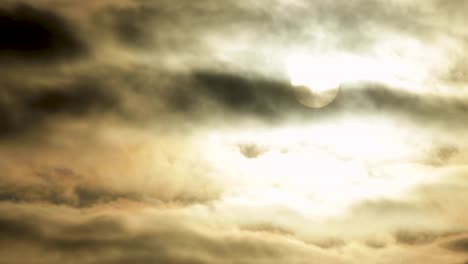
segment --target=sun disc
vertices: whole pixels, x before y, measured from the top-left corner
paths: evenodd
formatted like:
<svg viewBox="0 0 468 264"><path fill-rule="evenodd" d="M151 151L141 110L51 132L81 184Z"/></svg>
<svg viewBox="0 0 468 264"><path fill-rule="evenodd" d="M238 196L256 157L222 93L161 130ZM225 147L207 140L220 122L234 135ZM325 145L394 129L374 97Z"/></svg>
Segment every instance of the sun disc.
<svg viewBox="0 0 468 264"><path fill-rule="evenodd" d="M305 55L293 55L288 58L286 62L286 70L289 77L291 85L295 87L295 91L297 99L299 102L309 107L316 108L324 107L333 101L339 92L339 87L343 78L339 76L339 70L337 73L337 61L331 58L319 57L313 57Z"/></svg>

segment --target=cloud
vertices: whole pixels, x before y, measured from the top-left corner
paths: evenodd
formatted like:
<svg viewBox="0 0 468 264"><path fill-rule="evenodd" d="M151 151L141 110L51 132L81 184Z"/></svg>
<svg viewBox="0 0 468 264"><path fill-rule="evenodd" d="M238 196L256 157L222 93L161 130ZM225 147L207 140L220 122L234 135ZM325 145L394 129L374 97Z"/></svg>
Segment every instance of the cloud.
<svg viewBox="0 0 468 264"><path fill-rule="evenodd" d="M287 229L281 227L266 223L262 224L255 224L243 226L242 225L241 229L249 232L256 232L273 234L281 236L294 236L293 232Z"/></svg>
<svg viewBox="0 0 468 264"><path fill-rule="evenodd" d="M462 124L468 110L468 103L463 99L417 93L397 89L377 83L369 83L363 82L352 85L343 85L336 99L328 106L321 109L312 109L300 104L297 99L298 95L290 85L277 81L264 80L260 78L250 78L240 74L203 72L205 73L194 73L195 83L186 87L193 87L179 93L186 95L184 101L192 106L207 99L215 102L217 107L225 111L241 116L255 116L266 121L271 120L284 120L288 118L299 118L304 121L312 122L316 120L342 116L350 113L365 116L377 116L382 115L407 121L417 124L427 124L442 128L446 125L457 127Z"/></svg>
<svg viewBox="0 0 468 264"><path fill-rule="evenodd" d="M57 217L58 212L49 216L28 212L15 211L15 216L2 216L0 220L2 224L0 235L0 243L8 242L11 246L21 245L29 247L32 252L35 247L44 258L48 258L48 252L53 251L57 252L56 259L51 263L58 263L62 261L70 261L78 254L92 254L93 258L81 258L82 263L132 263L137 260L146 263L215 263L227 258L252 263L276 261L280 262L293 257L300 263L306 263L309 256L332 263L342 263L338 259L316 250L308 248L287 238L277 237L270 238L246 233L232 233L219 230L213 230L197 226L193 229L181 219L174 218L170 213L151 216L139 215L145 219L155 221L156 225L151 227L138 224L134 226L129 224L127 215L110 214L106 216L97 216L87 213L85 217L74 211L69 211L65 221ZM17 256L17 261L28 261L31 255ZM3 256L8 257L8 252L2 252ZM6 210L7 206L3 203L2 210ZM216 232L221 232L222 237L217 236Z"/></svg>
<svg viewBox="0 0 468 264"><path fill-rule="evenodd" d="M292 121L313 122L330 118L343 116L351 113L363 116L377 116L382 115L418 124L428 124L437 128L447 125L460 128L468 110L468 104L462 99L413 93L394 89L378 84L361 83L354 87L343 86L334 102L322 109L311 109L301 104L297 99L298 94L288 83L274 80L268 80L258 76L251 77L241 73L210 71L195 71L188 74L171 74L158 80L149 79L150 70L136 71L111 68L105 70L67 75L56 74L57 81L47 74L42 78L50 79L49 84L35 82L18 84L16 78L7 77L4 81L3 96L0 100L1 136L16 135L26 131L34 131L35 127L64 116L71 118L80 118L108 114L125 121L136 124L164 118L173 120L170 124L187 121L199 127L214 121L241 120L255 119L266 124L279 124ZM110 77L118 74L122 77Z"/></svg>
<svg viewBox="0 0 468 264"><path fill-rule="evenodd" d="M53 60L60 59L69 59L85 53L86 47L76 34L71 23L64 18L52 12L30 6L26 4L19 4L12 7L0 9L0 58L2 62L11 60L40 61L43 63Z"/></svg>
<svg viewBox="0 0 468 264"><path fill-rule="evenodd" d="M50 263L311 263L456 263L464 259L456 252L466 252L466 240L460 232L467 226L459 220L466 218L466 139L464 135L468 106L464 93L466 66L461 55L466 51L464 1L350 1L219 1L207 0L182 2L133 0L91 1L20 0L0 3L0 63L2 67L0 80L0 263L36 263L38 259ZM430 76L430 85L421 87L398 87L392 83L360 82L343 84L335 101L323 108L313 109L301 104L297 90L290 84L284 69L285 58L303 51L316 54L351 53L364 57L384 53ZM395 131L409 131L402 144L412 151L408 157L390 152L400 133L388 135L389 142L379 155L398 156L382 166L405 166L412 170L394 170L401 181L390 181L391 175L366 175L367 160L343 146L346 158L335 160L334 137L329 142L312 132L328 124L340 139L359 140L349 131L332 128L356 121L380 120L395 124ZM318 216L308 213L323 205L345 203L356 199L336 215ZM375 189L395 188L400 191L384 196L365 184L366 179L376 183ZM227 144L215 136L247 134L241 141ZM311 126L310 130L282 134L271 140L262 133L293 130ZM327 175L330 164L346 164L334 175ZM347 182L366 194L347 193ZM348 172L348 166L363 173L362 179ZM398 188L417 178L410 189ZM426 68L426 60L441 67ZM250 132L260 135L250 140Z"/></svg>
<svg viewBox="0 0 468 264"><path fill-rule="evenodd" d="M445 244L445 247L451 250L459 252L468 252L468 239L466 238L460 238L449 242Z"/></svg>
<svg viewBox="0 0 468 264"><path fill-rule="evenodd" d="M106 112L118 106L118 99L110 92L104 90L98 79L83 79L71 80L64 84L46 85L39 86L35 85L29 88L27 84L14 83L9 85L8 83L4 84L3 96L0 100L0 137L17 136L26 132L32 132L52 118L67 116L69 118L77 118L90 115L92 113Z"/></svg>
<svg viewBox="0 0 468 264"><path fill-rule="evenodd" d="M209 100L215 102L220 109L224 110L228 113L232 113L236 115L251 115L266 119L276 119L284 115L288 115L291 111L296 112L307 111L308 109L297 101L290 86L286 84L257 78L250 78L237 74L209 72L196 72L193 74L194 80L193 91L195 99L197 95L202 99Z"/></svg>
<svg viewBox="0 0 468 264"><path fill-rule="evenodd" d="M332 111L339 114L351 111L356 114L371 115L385 115L391 118L395 118L408 121L418 125L423 124L442 127L449 125L453 127L459 127L465 118L468 107L467 102L463 99L447 97L435 95L415 93L388 87L380 84L364 83L355 88L342 89L335 101L331 103L327 110Z"/></svg>
<svg viewBox="0 0 468 264"><path fill-rule="evenodd" d="M260 156L269 150L268 149L268 148L264 146L260 146L253 144L240 144L239 147L241 154L245 156L247 158L255 158Z"/></svg>
<svg viewBox="0 0 468 264"><path fill-rule="evenodd" d="M395 237L397 242L399 243L411 245L425 244L434 242L435 240L439 238L439 235L433 233L425 232L411 232L401 230L401 231L396 232Z"/></svg>
<svg viewBox="0 0 468 264"><path fill-rule="evenodd" d="M5 140L0 149L0 153L5 159L0 160L0 166L3 172L0 178L0 200L18 203L47 203L75 207L89 207L117 202L122 200L146 203L156 206L186 206L191 204L204 203L217 199L222 191L219 184L219 178L213 176L214 170L203 159L196 149L187 145L192 139L186 135L178 137L156 130L148 133L115 124L110 129L111 119L104 119L104 123L88 120L62 120L58 124L50 125L47 135L36 135L41 132L36 132L19 140ZM158 139L153 138L157 133Z"/></svg>

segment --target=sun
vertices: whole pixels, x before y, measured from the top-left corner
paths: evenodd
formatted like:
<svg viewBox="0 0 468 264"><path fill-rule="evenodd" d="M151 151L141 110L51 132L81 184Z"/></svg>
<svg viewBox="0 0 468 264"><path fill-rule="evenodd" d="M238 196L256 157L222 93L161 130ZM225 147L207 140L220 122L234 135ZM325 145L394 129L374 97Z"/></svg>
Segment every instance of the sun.
<svg viewBox="0 0 468 264"><path fill-rule="evenodd" d="M285 66L287 74L290 80L291 85L295 87L297 100L308 107L319 108L327 105L334 100L338 93L340 84L348 79L345 72L340 68L340 61L331 56L314 56L303 54L295 54L290 56L286 59Z"/></svg>
<svg viewBox="0 0 468 264"><path fill-rule="evenodd" d="M295 54L288 57L286 61L286 70L291 82L292 86L304 86L310 89L311 91L320 93L337 88L346 78L346 73L340 69L340 61L336 58L329 56L314 56L302 54Z"/></svg>
<svg viewBox="0 0 468 264"><path fill-rule="evenodd" d="M401 71L394 61L387 59L366 57L353 54L336 52L334 53L313 54L305 53L294 53L286 58L285 63L286 72L290 80L291 85L295 87L297 98L301 103L313 108L323 107L331 103L336 97L342 85L361 82L377 82L390 85L402 86L402 81L398 74Z"/></svg>
<svg viewBox="0 0 468 264"><path fill-rule="evenodd" d="M430 77L435 74L446 64L443 58L435 55L428 58L429 51L421 53L425 50L419 42L402 41L389 41L388 47L384 46L367 54L358 54L337 51L329 52L292 52L284 59L284 68L292 86L299 88L298 100L312 107L322 107L333 101L339 90L343 85L353 84L346 87L368 82L373 83L379 83L397 89L402 89L416 92L423 87L433 87L435 81Z"/></svg>

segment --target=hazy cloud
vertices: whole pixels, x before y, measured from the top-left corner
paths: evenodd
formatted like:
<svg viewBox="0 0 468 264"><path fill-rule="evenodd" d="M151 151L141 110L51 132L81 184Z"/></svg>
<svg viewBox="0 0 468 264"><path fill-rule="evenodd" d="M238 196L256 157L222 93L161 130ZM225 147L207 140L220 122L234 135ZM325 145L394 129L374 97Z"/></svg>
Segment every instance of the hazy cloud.
<svg viewBox="0 0 468 264"><path fill-rule="evenodd" d="M9 263L235 263L462 263L468 248L465 218L468 209L466 167L468 141L464 133L468 110L466 87L466 1L314 1L290 0L240 1L160 1L130 0L108 1L8 0L0 5L0 232L0 263ZM286 64L291 55L308 54L319 61L312 65L295 65L315 79L328 78L343 80L335 100L323 108L310 108L300 102L302 94L289 80ZM376 77L349 82L345 77L360 67L359 61L333 67L329 77L321 74L321 67L328 68L319 56L341 57L344 53L376 60Z"/></svg>

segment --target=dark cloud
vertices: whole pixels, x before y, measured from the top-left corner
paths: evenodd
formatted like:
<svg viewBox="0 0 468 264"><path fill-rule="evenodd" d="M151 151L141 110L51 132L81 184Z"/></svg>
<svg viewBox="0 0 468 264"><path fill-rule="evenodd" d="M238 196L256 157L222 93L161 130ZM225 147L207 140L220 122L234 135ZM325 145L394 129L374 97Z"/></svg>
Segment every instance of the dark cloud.
<svg viewBox="0 0 468 264"><path fill-rule="evenodd" d="M442 166L446 164L455 156L459 153L460 153L461 150L455 146L451 145L443 145L436 148L431 152L429 154L427 159L425 163L430 164L436 166Z"/></svg>
<svg viewBox="0 0 468 264"><path fill-rule="evenodd" d="M256 263L260 260L271 260L276 259L282 261L294 256L298 257L306 253L300 248L294 248L295 244L291 243L286 238L278 237L270 241L251 234L233 234L225 233L223 238L216 236L213 230L194 230L181 223L177 219L171 224L161 218L154 227L142 226L130 228L119 215L87 217L79 217L73 220L63 221L45 216L16 214L16 216L9 216L1 215L0 220L0 244L8 243L13 247L19 244L26 245L32 248L39 248L40 252L44 254L52 250L65 260L69 261L77 254L92 254L92 258L82 258L80 263L133 263L139 261L138 263L216 263L228 259L236 259L245 263ZM24 261L30 257L26 254L18 257Z"/></svg>
<svg viewBox="0 0 468 264"><path fill-rule="evenodd" d="M60 205L64 205L83 208L103 204L114 202L121 200L140 201L144 200L142 195L135 192L115 191L103 188L94 188L77 183L63 182L47 183L43 182L39 184L32 184L24 186L12 186L11 184L2 182L4 183L0 183L0 201L6 202L4 201L19 203L31 203L40 202ZM54 179L58 181L62 179Z"/></svg>
<svg viewBox="0 0 468 264"><path fill-rule="evenodd" d="M410 245L414 245L427 244L431 243L440 238L440 234L438 234L430 232L424 232L406 231L402 230L395 233L395 238L398 243Z"/></svg>
<svg viewBox="0 0 468 264"><path fill-rule="evenodd" d="M312 241L307 241L308 244L311 244L320 248L325 249L333 249L342 247L346 246L346 242L342 239L338 238L327 238L329 239L324 239Z"/></svg>
<svg viewBox="0 0 468 264"><path fill-rule="evenodd" d="M216 121L256 118L264 122L277 122L296 114L313 113L312 109L306 107L297 101L291 86L284 82L269 80L257 77L249 77L238 73L210 71L197 71L184 76L175 76L158 92L150 94L151 97L160 99L166 107L165 111L183 114L179 117L188 120L194 119L201 121L218 120Z"/></svg>
<svg viewBox="0 0 468 264"><path fill-rule="evenodd" d="M241 227L241 230L251 232L256 232L265 233L282 236L288 236L293 237L295 233L291 231L286 228L278 226L276 226L270 223L264 223L262 224L256 224L246 225Z"/></svg>
<svg viewBox="0 0 468 264"><path fill-rule="evenodd" d="M197 89L175 90L189 105L203 104L206 100L199 100L204 97L215 102L220 109L238 115L262 117L265 121L299 117L303 120L314 120L334 116L342 116L353 114L375 116L385 116L413 122L442 126L449 125L456 127L465 123L468 111L468 103L462 99L443 97L435 95L419 94L392 88L376 83L359 83L351 85L343 85L337 97L331 104L320 109L311 109L299 103L295 89L284 82L244 76L238 74L201 72L194 74L195 83L188 85Z"/></svg>
<svg viewBox="0 0 468 264"><path fill-rule="evenodd" d="M240 144L239 147L241 154L245 156L247 158L255 158L260 156L268 151L268 148L265 146L261 146L253 144Z"/></svg>
<svg viewBox="0 0 468 264"><path fill-rule="evenodd" d="M130 201L151 204L157 206L167 204L174 206L187 206L199 203L204 203L216 197L207 198L207 199L190 194L177 194L173 197L167 197L130 190L110 190L109 188L88 186L83 184L73 183L69 185L61 183L54 184L52 183L44 183L35 185L21 186L17 187L0 183L0 202L29 203L37 203L39 202L58 205L63 205L80 208L89 208L97 205L117 203L121 201Z"/></svg>
<svg viewBox="0 0 468 264"><path fill-rule="evenodd" d="M61 223L54 219L49 219L45 217L36 215L29 215L29 217L20 218L18 214L17 216L2 217L0 220L1 225L0 230L0 240L14 242L20 241L30 243L36 243L40 246L57 249L66 250L78 250L86 247L93 248L98 239L102 239L104 245L107 241L118 240L126 230L123 224L117 218L103 217L94 217L90 220L85 220L79 219L83 222L70 223ZM36 224L41 223L41 225Z"/></svg>
<svg viewBox="0 0 468 264"><path fill-rule="evenodd" d="M18 59L28 61L37 61L46 62L51 60L72 58L84 53L86 49L84 43L80 40L71 23L65 19L54 13L47 10L38 9L25 4L19 4L12 7L0 9L0 62Z"/></svg>
<svg viewBox="0 0 468 264"><path fill-rule="evenodd" d="M226 109L231 112L236 112L240 114L251 114L265 117L265 118L278 116L291 111L307 111L308 109L297 101L291 88L288 84L275 81L249 77L236 74L209 72L196 72L193 76L195 81L194 86L197 88L194 92L218 103L221 107Z"/></svg>
<svg viewBox="0 0 468 264"><path fill-rule="evenodd" d="M108 23L111 25L108 25L114 33L118 41L130 47L144 48L149 49L161 48L160 42L164 41L163 37L167 37L171 30L165 31L165 21L161 21L158 19L163 11L153 7L146 6L146 7L119 9L114 8L110 10L107 10L107 17L109 21L101 21L104 23ZM176 41L171 44L180 45Z"/></svg>
<svg viewBox="0 0 468 264"><path fill-rule="evenodd" d="M35 215L28 218L8 217L1 217L0 222L2 223L0 231L0 241L4 242L8 241L13 243L20 242L31 244L47 249L66 251L73 250L92 250L98 253L104 247L115 245L125 246L128 242L123 241L121 237L125 233L125 228L120 223L118 219L113 218L109 219L103 218L97 218L80 223L61 223L56 220L48 219Z"/></svg>
<svg viewBox="0 0 468 264"><path fill-rule="evenodd" d="M51 115L64 113L74 115L84 115L90 111L109 108L116 104L115 99L111 94L105 93L100 89L98 83L86 83L86 81L78 81L80 82L66 90L43 90L38 93L24 96L23 108L27 111L41 115Z"/></svg>
<svg viewBox="0 0 468 264"><path fill-rule="evenodd" d="M336 99L329 105L319 109L313 109L301 104L298 100L298 94L294 87L283 81L268 79L237 73L227 72L203 71L194 73L177 85L168 87L162 97L170 109L190 113L202 114L210 118L221 118L216 114L218 110L225 114L231 114L231 117L253 117L267 122L299 119L305 121L311 121L334 116L343 116L354 114L365 116L384 116L417 123L442 127L446 125L457 127L464 123L468 112L468 103L462 99L410 92L390 87L377 83L366 83L346 84L342 86Z"/></svg>
<svg viewBox="0 0 468 264"><path fill-rule="evenodd" d="M463 252L467 253L468 251L468 238L464 237L466 238L460 238L449 242L445 244L445 247L451 250L459 252Z"/></svg>
<svg viewBox="0 0 468 264"><path fill-rule="evenodd" d="M95 79L82 78L77 80L73 80L68 83L49 86L39 85L27 90L18 83L6 84L0 95L0 137L6 137L29 132L33 132L51 117L81 117L96 112L101 112L112 109L118 105L118 100L111 90L105 91L99 81Z"/></svg>
<svg viewBox="0 0 468 264"><path fill-rule="evenodd" d="M257 118L261 121L269 123L281 121L294 115L303 116L321 111L308 108L297 101L291 86L283 82L254 77L250 77L228 72L221 73L214 71L197 71L187 74L169 74L162 76L156 71L157 78L152 77L155 73L150 69L137 69L124 70L112 68L84 74L74 74L67 76L58 75L59 82L55 81L48 84L32 82L26 77L24 83L19 83L17 79L7 78L1 82L5 88L0 94L0 136L5 137L20 135L26 132L33 132L37 129L45 129L44 125L56 122L62 118L70 119L87 118L101 114L108 114L134 125L150 124L165 119L165 126L174 126L182 121L191 122L195 125L199 126L206 122ZM52 78L48 72L45 78Z"/></svg>
<svg viewBox="0 0 468 264"><path fill-rule="evenodd" d="M0 240L9 241L12 237L16 240L31 240L40 239L41 235L40 226L34 224L34 221L18 221L18 219L2 218L0 221Z"/></svg>
<svg viewBox="0 0 468 264"><path fill-rule="evenodd" d="M352 114L364 116L383 116L414 123L440 127L447 125L460 129L468 114L468 103L461 99L415 93L394 89L377 83L360 83L342 86L336 99L330 105L317 109L309 108L298 101L299 94L293 87L284 81L264 78L253 75L223 71L194 71L188 74L169 74L160 78L151 78L151 70L138 68L127 70L109 69L103 72L72 75L59 84L48 85L40 84L19 84L15 81L2 81L5 88L0 94L0 136L7 136L34 130L49 120L62 117L73 118L89 117L95 114L111 113L115 116L134 124L149 123L162 119L171 121L166 125L174 125L183 120L199 126L211 121L222 122L253 119L268 124L276 124L293 121L310 122L332 117L348 116ZM434 153L436 159L447 160L453 151L442 148L440 154Z"/></svg>
<svg viewBox="0 0 468 264"><path fill-rule="evenodd" d="M386 247L387 245L388 244L384 241L382 241L375 239L370 239L366 241L365 240L365 245L366 245L371 248L378 249L382 249Z"/></svg>
<svg viewBox="0 0 468 264"><path fill-rule="evenodd" d="M181 183L173 179L172 188L168 188L157 181L172 177L176 175L155 175L150 178L156 182L152 184L148 176L146 188L136 187L129 184L123 187L115 186L100 179L100 175L92 171L87 174L76 172L74 170L82 171L83 166L77 158L72 165L73 170L68 168L36 169L29 169L22 171L23 180L20 182L14 181L19 175L0 162L0 166L4 167L3 173L0 177L0 202L11 202L20 204L35 203L41 203L81 208L86 208L106 204L118 203L122 201L131 202L136 202L158 206L168 204L179 207L205 203L218 198L219 192L211 183L202 183L204 176L197 176L196 182L201 182L199 187L192 190L193 184L187 187L188 179ZM114 177L120 177L119 181L133 182L145 178L136 172L131 175L124 174L116 170ZM16 168L23 167L33 167L34 161L24 159L23 164L16 164ZM67 163L65 159L70 158L68 153L64 158L57 160L61 163ZM94 170L101 168L108 170L107 164L102 164ZM83 156L90 158L93 154L82 152ZM190 177L195 178L194 171L184 173L191 173ZM176 176L188 178L186 174ZM7 150L2 152L7 155Z"/></svg>
<svg viewBox="0 0 468 264"><path fill-rule="evenodd" d="M403 120L410 121L416 124L437 125L441 126L448 125L456 127L464 123L468 112L468 104L465 100L457 98L443 97L439 95L421 94L391 88L380 84L370 83L362 83L352 87L343 87L335 100L326 108L336 113L341 113L368 114L386 116L392 118L399 118Z"/></svg>

